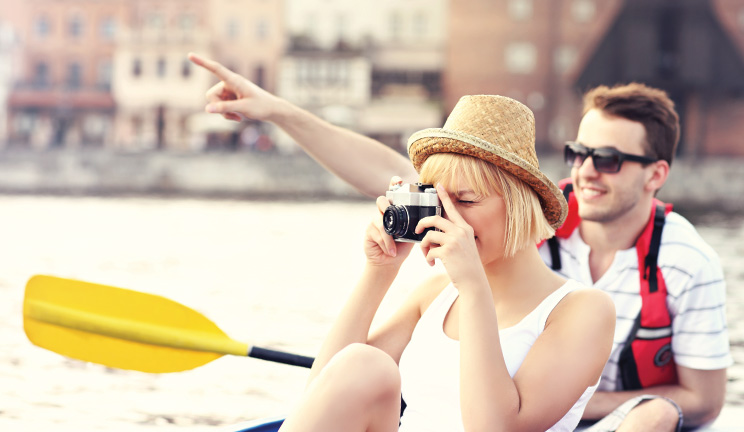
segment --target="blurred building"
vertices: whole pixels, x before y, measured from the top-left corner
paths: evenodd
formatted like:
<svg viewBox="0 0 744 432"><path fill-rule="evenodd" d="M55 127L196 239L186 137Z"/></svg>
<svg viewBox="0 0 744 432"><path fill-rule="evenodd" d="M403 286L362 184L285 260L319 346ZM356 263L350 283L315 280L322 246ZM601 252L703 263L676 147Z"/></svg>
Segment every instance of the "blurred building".
<svg viewBox="0 0 744 432"><path fill-rule="evenodd" d="M12 24L12 18L10 14L0 6L0 148L2 148L8 143L8 128L9 118L7 101L17 74L19 42L15 27Z"/></svg>
<svg viewBox="0 0 744 432"><path fill-rule="evenodd" d="M333 123L348 127L380 140L403 152L406 139L414 131L439 124L442 118L441 99L441 75L444 65L447 2L443 0L352 2L340 0L285 0L286 28L289 42L279 70L277 93ZM278 135L279 145L288 146L288 137Z"/></svg>
<svg viewBox="0 0 744 432"><path fill-rule="evenodd" d="M450 34L444 78L445 107L450 110L461 95L477 93L504 94L525 102L535 112L537 147L547 150L560 148L563 141L574 137L579 123L582 91L600 84L610 85L638 81L667 90L675 102L683 122L681 153L692 155L744 155L744 128L740 120L744 114L744 1L740 0L498 0L459 0L451 5Z"/></svg>
<svg viewBox="0 0 744 432"><path fill-rule="evenodd" d="M274 92L278 65L286 44L284 13L284 2L279 0L209 0L208 23L210 38L209 53L218 61L234 71L244 76L268 91Z"/></svg>
<svg viewBox="0 0 744 432"><path fill-rule="evenodd" d="M94 0L79 0L68 2L49 0L29 0L20 4L15 2L13 23L23 48L18 59L19 74L8 97L8 145L27 146L42 149L52 147L77 147L91 145L99 145L111 135L115 104L111 93L113 53L115 49L115 33L118 20L125 12L126 0L102 2Z"/></svg>
<svg viewBox="0 0 744 432"><path fill-rule="evenodd" d="M666 89L675 101L683 121L683 155L744 155L744 88L744 0L423 0L360 2L331 0L26 0L0 2L0 145L42 149L60 147L106 146L133 151L165 149L196 151L214 148L298 149L290 139L267 125L253 122L236 123L203 113L204 93L218 80L185 60L189 50L214 58L245 77L335 124L349 127L403 151L406 138L417 129L439 126L460 97L467 94L504 94L524 102L535 112L538 149L545 152L559 149L562 142L575 136L581 113L580 92L594 85L640 81Z"/></svg>
<svg viewBox="0 0 744 432"><path fill-rule="evenodd" d="M114 143L117 148L132 150L164 149L185 150L202 147L203 143L193 141L188 127L190 115L203 111L205 89L209 88L210 76L193 66L185 56L189 51L208 52L210 38L208 14L208 3L201 0L132 0L127 2L127 9L121 16L121 28L117 36L117 46L113 58L113 94L117 107Z"/></svg>
<svg viewBox="0 0 744 432"><path fill-rule="evenodd" d="M210 45L207 54L233 71L242 75L272 93L276 91L280 60L283 55L287 41L285 29L285 2L281 0L209 0L209 21ZM224 121L202 112L193 116L192 121L193 125L192 132L206 136L206 145L208 149L234 149L243 148L267 150L274 146L268 137L268 125L250 121L240 124Z"/></svg>

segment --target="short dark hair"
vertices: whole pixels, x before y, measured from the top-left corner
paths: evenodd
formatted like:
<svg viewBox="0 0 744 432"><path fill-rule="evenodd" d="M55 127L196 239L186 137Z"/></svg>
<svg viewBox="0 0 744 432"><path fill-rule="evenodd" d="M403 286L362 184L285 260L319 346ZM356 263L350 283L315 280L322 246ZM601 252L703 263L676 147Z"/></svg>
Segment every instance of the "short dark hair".
<svg viewBox="0 0 744 432"><path fill-rule="evenodd" d="M583 115L592 109L598 109L609 115L623 118L641 123L646 131L646 155L667 161L671 165L680 136L680 130L679 117L674 107L674 103L665 91L647 86L639 83L631 83L612 87L600 86L586 92L583 99L584 104Z"/></svg>

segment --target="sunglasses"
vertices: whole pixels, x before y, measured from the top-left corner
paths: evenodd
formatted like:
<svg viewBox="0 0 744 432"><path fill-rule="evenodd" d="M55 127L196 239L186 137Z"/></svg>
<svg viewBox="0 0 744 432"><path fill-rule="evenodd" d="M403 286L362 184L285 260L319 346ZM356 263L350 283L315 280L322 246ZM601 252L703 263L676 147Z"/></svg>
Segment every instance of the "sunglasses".
<svg viewBox="0 0 744 432"><path fill-rule="evenodd" d="M567 142L564 151L564 159L566 164L571 167L580 167L588 157L592 158L593 165L596 171L603 173L615 173L619 172L622 166L623 162L628 161L637 162L643 164L657 163L658 159L624 153L612 148L589 148L577 142Z"/></svg>

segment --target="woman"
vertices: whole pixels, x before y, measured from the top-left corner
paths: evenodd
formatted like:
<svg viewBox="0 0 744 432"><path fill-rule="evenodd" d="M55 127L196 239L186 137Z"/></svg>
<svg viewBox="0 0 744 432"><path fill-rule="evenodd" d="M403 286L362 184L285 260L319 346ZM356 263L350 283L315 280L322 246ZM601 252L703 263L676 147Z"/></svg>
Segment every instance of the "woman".
<svg viewBox="0 0 744 432"><path fill-rule="evenodd" d="M422 183L435 184L445 215L423 218L416 228L417 234L431 227L420 245L430 265L439 258L447 273L424 281L388 321L370 333L370 327L376 311L411 248L411 243L396 243L383 230L381 216L367 228L364 245L367 262L361 278L331 330L312 368L309 387L297 410L284 423L282 431L413 431L438 430L573 431L596 385L611 348L614 325L614 306L606 294L560 278L546 267L537 252L534 243L551 236L564 219L567 207L560 191L539 171L534 149L534 118L529 108L509 98L497 96L469 96L461 99L442 128L416 132L409 141L409 154ZM383 196L376 200L381 213L390 204ZM399 419L401 392L408 406Z"/></svg>

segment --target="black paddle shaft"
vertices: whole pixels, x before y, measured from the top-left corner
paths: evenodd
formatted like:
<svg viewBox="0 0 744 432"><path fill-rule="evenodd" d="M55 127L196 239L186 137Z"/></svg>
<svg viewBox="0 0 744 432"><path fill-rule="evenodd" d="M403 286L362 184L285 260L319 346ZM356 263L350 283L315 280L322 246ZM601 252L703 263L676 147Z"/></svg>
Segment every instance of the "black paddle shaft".
<svg viewBox="0 0 744 432"><path fill-rule="evenodd" d="M255 347L251 347L247 355L254 358L296 366L311 368L315 358L279 351L265 348Z"/></svg>

